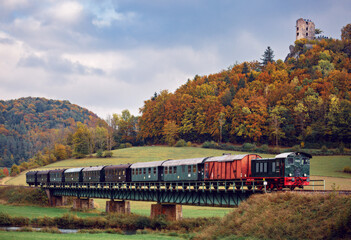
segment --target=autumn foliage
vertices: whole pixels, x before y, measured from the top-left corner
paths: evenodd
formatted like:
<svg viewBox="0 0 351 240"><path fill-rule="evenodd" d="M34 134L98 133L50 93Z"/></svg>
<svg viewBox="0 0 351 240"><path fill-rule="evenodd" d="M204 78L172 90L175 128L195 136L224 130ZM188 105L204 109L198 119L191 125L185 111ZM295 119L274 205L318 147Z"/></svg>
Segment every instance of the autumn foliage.
<svg viewBox="0 0 351 240"><path fill-rule="evenodd" d="M319 148L324 145L335 148L339 143L350 144L351 138L351 41L327 39L310 41L304 39L295 42L295 48L296 58L290 58L285 61L268 62L264 67L256 61L239 64L217 73L206 76L197 76L178 88L173 94L165 90L146 101L140 110L141 114L139 125L140 129L139 136L148 143L167 143L182 139L186 141L201 142L213 140L234 143L252 142L264 144L271 144L287 146L300 145Z"/></svg>

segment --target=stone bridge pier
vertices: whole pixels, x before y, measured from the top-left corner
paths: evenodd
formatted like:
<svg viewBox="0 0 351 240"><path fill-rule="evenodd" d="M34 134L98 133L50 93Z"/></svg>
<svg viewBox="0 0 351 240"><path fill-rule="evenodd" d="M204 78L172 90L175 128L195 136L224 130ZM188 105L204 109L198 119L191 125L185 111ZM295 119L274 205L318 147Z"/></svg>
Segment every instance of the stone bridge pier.
<svg viewBox="0 0 351 240"><path fill-rule="evenodd" d="M64 206L67 205L67 196L55 196L51 194L50 190L46 189L45 191L48 198L49 204L49 206L54 207L60 206Z"/></svg>
<svg viewBox="0 0 351 240"><path fill-rule="evenodd" d="M167 220L174 221L181 220L182 218L182 205L174 204L164 204L159 203L155 204L152 204L151 207L151 218L153 218L163 215L165 216Z"/></svg>
<svg viewBox="0 0 351 240"><path fill-rule="evenodd" d="M112 213L117 212L115 213L129 214L131 213L130 208L130 201L123 201L125 200L119 201L114 201L113 199L109 201L106 201L106 212L108 213Z"/></svg>

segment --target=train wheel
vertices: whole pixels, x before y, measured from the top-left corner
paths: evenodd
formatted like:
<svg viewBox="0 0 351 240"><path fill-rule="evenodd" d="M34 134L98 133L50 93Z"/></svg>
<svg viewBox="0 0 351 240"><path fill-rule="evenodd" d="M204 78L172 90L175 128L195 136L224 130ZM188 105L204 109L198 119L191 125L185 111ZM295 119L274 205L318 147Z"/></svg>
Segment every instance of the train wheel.
<svg viewBox="0 0 351 240"><path fill-rule="evenodd" d="M241 188L241 186L239 185L237 185L235 186L237 190L240 190Z"/></svg>
<svg viewBox="0 0 351 240"><path fill-rule="evenodd" d="M295 188L295 186L291 186L290 189L292 192Z"/></svg>
<svg viewBox="0 0 351 240"><path fill-rule="evenodd" d="M248 190L251 190L252 188L252 186L247 186Z"/></svg>

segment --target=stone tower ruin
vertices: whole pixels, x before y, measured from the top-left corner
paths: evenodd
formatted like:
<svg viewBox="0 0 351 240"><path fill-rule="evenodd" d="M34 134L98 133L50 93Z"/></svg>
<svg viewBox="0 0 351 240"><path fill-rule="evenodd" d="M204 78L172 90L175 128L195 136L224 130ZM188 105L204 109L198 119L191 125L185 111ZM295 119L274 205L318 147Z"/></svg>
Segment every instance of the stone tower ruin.
<svg viewBox="0 0 351 240"><path fill-rule="evenodd" d="M301 18L296 21L296 40L298 40L304 38L305 38L309 40L313 40L315 37L315 24L310 20Z"/></svg>

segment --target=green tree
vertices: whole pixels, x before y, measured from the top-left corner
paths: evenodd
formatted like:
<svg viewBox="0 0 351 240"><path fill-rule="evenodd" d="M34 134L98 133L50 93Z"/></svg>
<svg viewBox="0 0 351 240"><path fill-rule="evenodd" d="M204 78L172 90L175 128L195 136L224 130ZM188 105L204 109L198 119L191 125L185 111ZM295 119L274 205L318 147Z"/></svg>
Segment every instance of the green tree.
<svg viewBox="0 0 351 240"><path fill-rule="evenodd" d="M90 147L91 135L87 126L86 125L79 122L77 124L77 129L75 133L73 135L73 153L74 157L78 158L82 158L86 156L86 155L90 153Z"/></svg>
<svg viewBox="0 0 351 240"><path fill-rule="evenodd" d="M320 29L318 28L317 28L315 30L315 35L319 35L320 34L324 32Z"/></svg>
<svg viewBox="0 0 351 240"><path fill-rule="evenodd" d="M267 65L268 62L274 62L274 56L273 52L274 53L272 49L270 47L269 45L262 56L264 58L261 58L262 62L263 67L264 66Z"/></svg>
<svg viewBox="0 0 351 240"><path fill-rule="evenodd" d="M341 31L341 39L344 40L350 40L351 38L351 24L348 24L342 28Z"/></svg>
<svg viewBox="0 0 351 240"><path fill-rule="evenodd" d="M269 115L269 118L271 134L275 139L275 143L277 147L279 144L279 140L283 137L285 136L284 130L283 132L281 128L282 123L286 120L284 116L284 114L289 110L283 106L275 106L271 111Z"/></svg>

